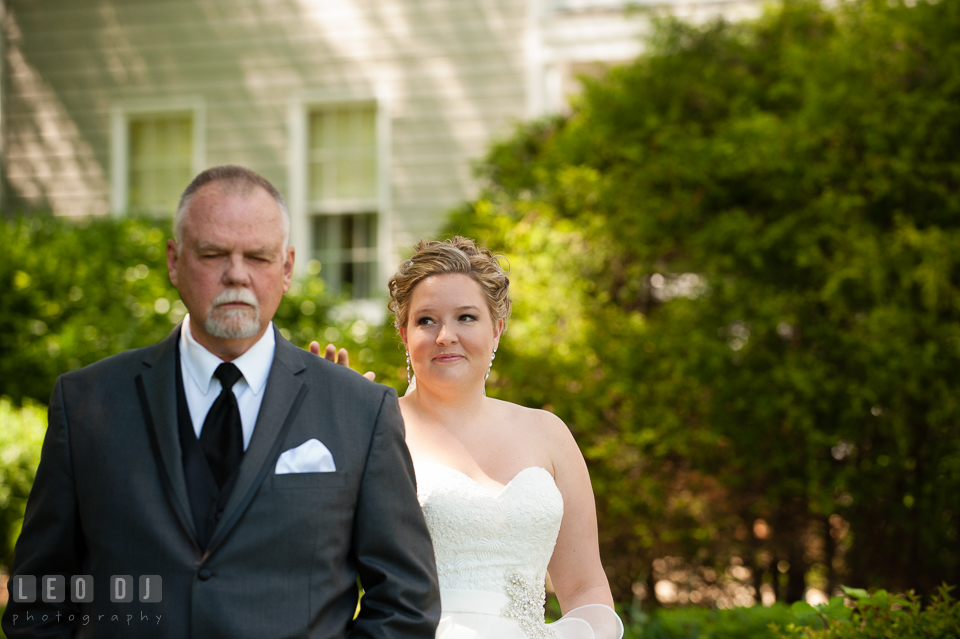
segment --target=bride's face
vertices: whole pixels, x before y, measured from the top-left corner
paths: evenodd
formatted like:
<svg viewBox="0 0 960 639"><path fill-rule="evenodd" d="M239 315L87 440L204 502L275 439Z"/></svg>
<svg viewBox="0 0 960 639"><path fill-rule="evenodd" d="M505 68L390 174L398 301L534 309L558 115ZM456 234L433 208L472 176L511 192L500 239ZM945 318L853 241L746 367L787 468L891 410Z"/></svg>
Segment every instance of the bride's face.
<svg viewBox="0 0 960 639"><path fill-rule="evenodd" d="M478 383L482 385L502 330L503 322L494 323L485 297L479 284L469 276L461 274L443 274L428 277L419 283L412 292L407 323L399 332L410 356L413 369L419 384L438 384L444 386Z"/></svg>

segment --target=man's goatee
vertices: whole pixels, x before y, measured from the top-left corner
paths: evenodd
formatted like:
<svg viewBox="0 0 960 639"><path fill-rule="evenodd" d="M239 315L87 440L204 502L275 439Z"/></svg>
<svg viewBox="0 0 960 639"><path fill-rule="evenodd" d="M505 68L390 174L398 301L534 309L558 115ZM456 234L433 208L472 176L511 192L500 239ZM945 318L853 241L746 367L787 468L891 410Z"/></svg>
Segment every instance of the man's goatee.
<svg viewBox="0 0 960 639"><path fill-rule="evenodd" d="M254 337L260 330L260 305L255 295L248 289L242 288L226 289L213 300L204 325L206 332L215 337L223 339L238 339ZM250 305L250 308L220 308L220 306L235 302L240 302Z"/></svg>

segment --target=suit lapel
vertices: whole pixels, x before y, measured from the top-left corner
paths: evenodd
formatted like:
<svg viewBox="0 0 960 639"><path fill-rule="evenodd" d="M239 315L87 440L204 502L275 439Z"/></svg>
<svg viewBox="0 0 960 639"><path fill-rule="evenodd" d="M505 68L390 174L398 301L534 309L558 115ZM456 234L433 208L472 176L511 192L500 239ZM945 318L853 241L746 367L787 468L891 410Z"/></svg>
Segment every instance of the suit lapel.
<svg viewBox="0 0 960 639"><path fill-rule="evenodd" d="M272 470L285 434L290 425L296 417L300 405L307 392L307 387L298 376L306 368L301 360L305 353L290 343L275 329L276 348L262 402L250 444L244 455L237 479L224 511L224 515L208 547L211 551L215 549L240 517L252 499L267 474Z"/></svg>
<svg viewBox="0 0 960 639"><path fill-rule="evenodd" d="M183 469L178 433L176 387L176 353L180 332L180 325L169 336L147 351L143 361L149 367L137 376L136 381L144 416L159 463L164 470L166 487L172 498L177 516L195 541L196 536Z"/></svg>

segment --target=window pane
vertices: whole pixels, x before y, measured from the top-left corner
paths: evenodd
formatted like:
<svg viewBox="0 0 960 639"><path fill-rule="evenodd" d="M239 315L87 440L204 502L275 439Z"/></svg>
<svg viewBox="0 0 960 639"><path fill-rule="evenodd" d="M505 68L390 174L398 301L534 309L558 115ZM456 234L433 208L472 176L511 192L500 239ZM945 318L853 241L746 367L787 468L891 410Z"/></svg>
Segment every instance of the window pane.
<svg viewBox="0 0 960 639"><path fill-rule="evenodd" d="M356 186L356 172L354 166L354 162L350 160L348 155L344 154L344 156L336 162L336 193L339 198L358 198L360 195Z"/></svg>
<svg viewBox="0 0 960 639"><path fill-rule="evenodd" d="M367 210L331 215L316 215L313 219L313 257L321 262L321 275L331 293L356 299L370 297L376 289L377 257L377 215L367 208L377 199L376 111L373 105L359 104L319 108L309 113L308 152L308 196L315 209L323 210L323 204L330 204L339 209L354 204Z"/></svg>
<svg viewBox="0 0 960 639"><path fill-rule="evenodd" d="M310 181L310 190L309 197L311 201L318 201L323 199L323 185L328 172L324 163L318 162L311 163L309 179Z"/></svg>
<svg viewBox="0 0 960 639"><path fill-rule="evenodd" d="M351 279L352 295L354 299L359 299L371 297L371 264L364 262L356 262L352 264Z"/></svg>
<svg viewBox="0 0 960 639"><path fill-rule="evenodd" d="M363 255L367 254L369 249L376 249L376 215L372 214L354 216L354 248L363 249Z"/></svg>
<svg viewBox="0 0 960 639"><path fill-rule="evenodd" d="M318 215L313 218L313 251L311 257L321 262L321 275L333 295L343 294L352 299L369 298L376 289L377 257L377 215L371 213L341 215Z"/></svg>
<svg viewBox="0 0 960 639"><path fill-rule="evenodd" d="M192 118L189 114L170 114L132 117L129 121L129 140L128 207L131 211L158 214L169 214L173 212L180 194L192 176L192 163L193 141Z"/></svg>
<svg viewBox="0 0 960 639"><path fill-rule="evenodd" d="M368 157L359 161L357 166L358 190L365 194L370 194L369 197L375 197L377 192L377 181L375 157Z"/></svg>
<svg viewBox="0 0 960 639"><path fill-rule="evenodd" d="M179 134L178 147L177 153L178 157L192 157L193 143L193 135L192 118L185 116L180 119L178 130Z"/></svg>
<svg viewBox="0 0 960 639"><path fill-rule="evenodd" d="M376 115L373 105L321 108L310 114L309 151L309 197L312 202L359 199L371 200L376 198Z"/></svg>
<svg viewBox="0 0 960 639"><path fill-rule="evenodd" d="M310 114L310 149L319 149L329 145L325 142L323 125L325 117L323 111Z"/></svg>
<svg viewBox="0 0 960 639"><path fill-rule="evenodd" d="M363 147L371 149L375 155L376 137L376 121L374 109L369 109L360 113L361 121L359 135L359 142Z"/></svg>

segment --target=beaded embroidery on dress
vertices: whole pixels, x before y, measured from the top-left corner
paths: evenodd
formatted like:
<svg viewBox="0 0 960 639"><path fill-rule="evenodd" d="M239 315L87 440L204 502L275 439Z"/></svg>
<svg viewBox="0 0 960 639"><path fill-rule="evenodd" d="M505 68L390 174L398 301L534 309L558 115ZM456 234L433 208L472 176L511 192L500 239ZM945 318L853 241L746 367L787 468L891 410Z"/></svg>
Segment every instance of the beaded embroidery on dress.
<svg viewBox="0 0 960 639"><path fill-rule="evenodd" d="M494 494L458 470L431 463L421 463L416 466L419 499L433 541L444 607L438 638L541 639L557 637L543 619L544 581L547 567L555 545L563 513L563 499L550 473L543 468L531 467L522 470L498 493Z"/></svg>

